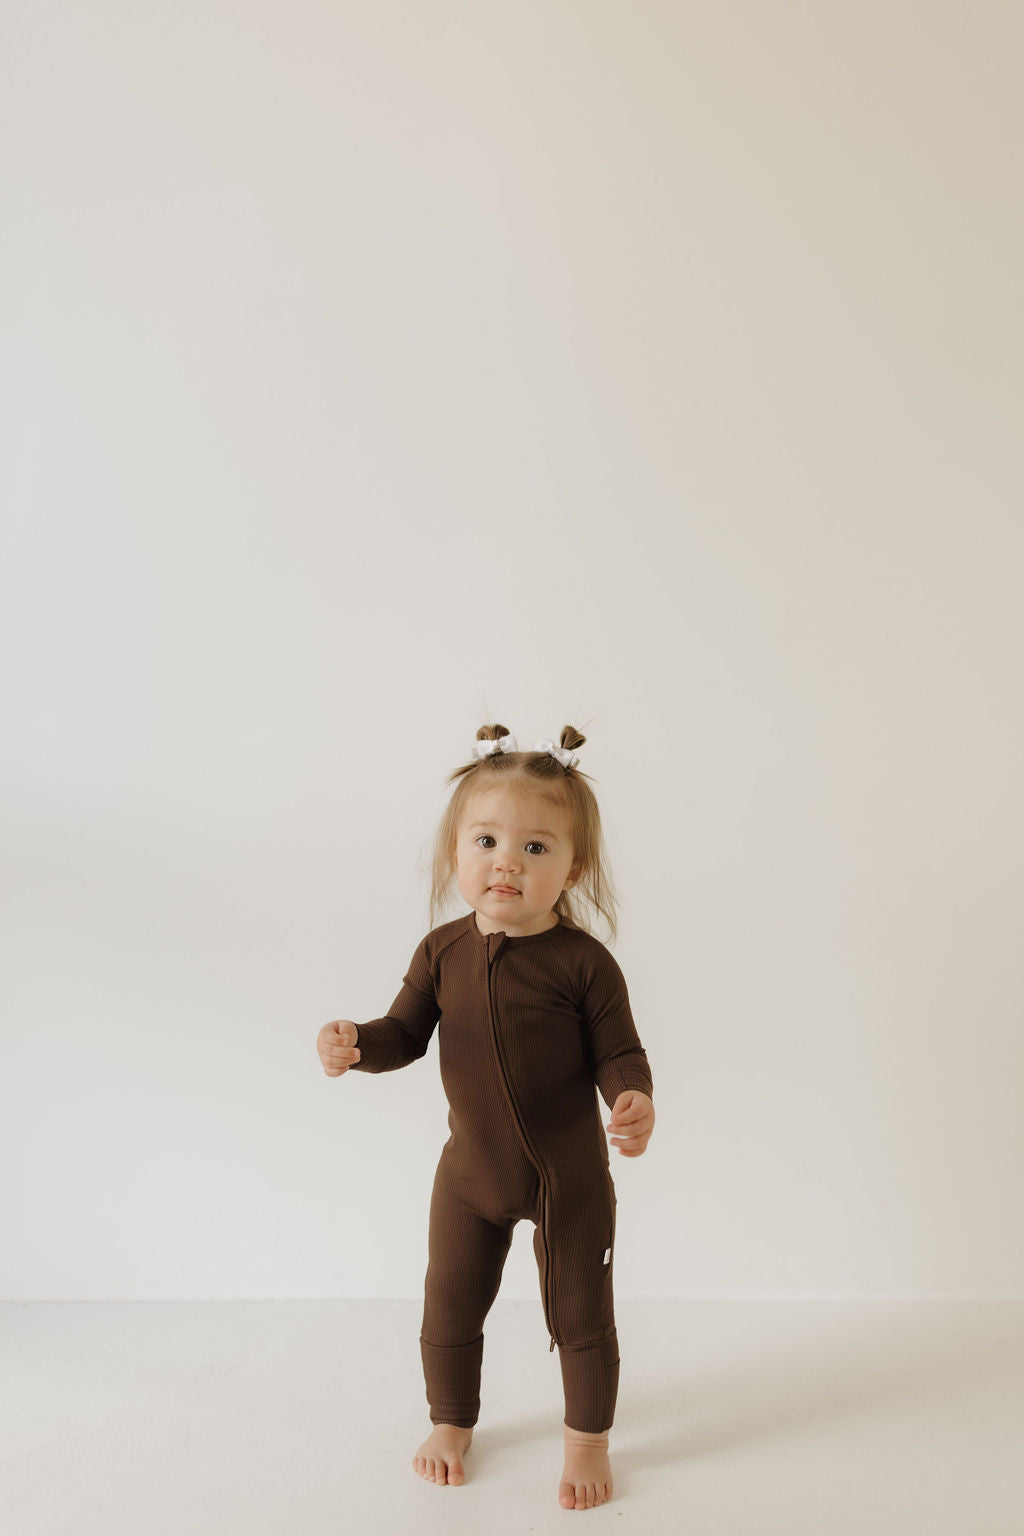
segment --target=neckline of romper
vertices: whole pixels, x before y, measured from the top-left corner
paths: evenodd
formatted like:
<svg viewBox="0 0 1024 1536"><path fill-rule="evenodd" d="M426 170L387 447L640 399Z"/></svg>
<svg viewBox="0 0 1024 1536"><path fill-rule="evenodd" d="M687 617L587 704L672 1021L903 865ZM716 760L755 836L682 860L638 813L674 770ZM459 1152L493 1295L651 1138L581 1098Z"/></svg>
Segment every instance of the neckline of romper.
<svg viewBox="0 0 1024 1536"><path fill-rule="evenodd" d="M477 924L475 910L471 910L465 920L467 927L481 945L486 945L490 939L496 939L500 936L504 943L517 945L545 939L563 927L561 919L550 927L538 933L514 936L502 930L487 934L482 933Z"/></svg>

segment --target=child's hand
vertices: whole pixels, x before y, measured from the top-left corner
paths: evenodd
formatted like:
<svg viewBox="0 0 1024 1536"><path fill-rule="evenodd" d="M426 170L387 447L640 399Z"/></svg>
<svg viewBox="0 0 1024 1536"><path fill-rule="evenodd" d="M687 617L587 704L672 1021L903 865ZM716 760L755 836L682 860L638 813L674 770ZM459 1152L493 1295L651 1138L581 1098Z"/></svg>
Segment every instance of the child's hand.
<svg viewBox="0 0 1024 1536"><path fill-rule="evenodd" d="M615 1100L608 1131L620 1133L612 1136L612 1143L618 1145L619 1154L629 1157L639 1156L645 1151L655 1123L655 1112L652 1099L640 1090L631 1089L622 1091Z"/></svg>
<svg viewBox="0 0 1024 1536"><path fill-rule="evenodd" d="M358 1027L353 1021L337 1020L324 1025L317 1036L317 1048L326 1076L338 1076L346 1072L353 1063L362 1057L356 1046Z"/></svg>

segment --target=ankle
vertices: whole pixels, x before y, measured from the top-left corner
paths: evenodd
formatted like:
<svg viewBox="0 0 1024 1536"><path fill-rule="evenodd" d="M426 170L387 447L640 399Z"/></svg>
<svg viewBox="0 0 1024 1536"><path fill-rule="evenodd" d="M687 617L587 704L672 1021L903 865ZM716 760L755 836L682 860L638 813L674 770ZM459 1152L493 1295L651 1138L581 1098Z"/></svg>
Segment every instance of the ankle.
<svg viewBox="0 0 1024 1536"><path fill-rule="evenodd" d="M592 1433L575 1430L568 1425L564 1425L565 1440L580 1444L590 1444L606 1448L608 1447L608 1431Z"/></svg>

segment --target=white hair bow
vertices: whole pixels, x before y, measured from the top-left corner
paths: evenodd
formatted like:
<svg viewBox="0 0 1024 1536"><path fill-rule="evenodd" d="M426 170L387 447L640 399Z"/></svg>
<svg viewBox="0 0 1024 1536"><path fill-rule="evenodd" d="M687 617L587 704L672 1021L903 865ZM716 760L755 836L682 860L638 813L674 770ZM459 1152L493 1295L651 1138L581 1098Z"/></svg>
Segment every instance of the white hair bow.
<svg viewBox="0 0 1024 1536"><path fill-rule="evenodd" d="M575 767L580 761L579 756L569 750L558 747L552 739L544 739L535 744L534 751L547 751L566 769Z"/></svg>
<svg viewBox="0 0 1024 1536"><path fill-rule="evenodd" d="M510 753L518 750L515 737L510 733L496 739L475 741L472 746L471 757L481 759L497 752ZM535 744L534 750L549 752L566 770L575 767L580 761L579 755L569 750L558 747L552 739L544 739Z"/></svg>
<svg viewBox="0 0 1024 1536"><path fill-rule="evenodd" d="M514 735L510 733L496 739L474 741L471 755L475 758L483 758L497 752L509 753L518 750Z"/></svg>

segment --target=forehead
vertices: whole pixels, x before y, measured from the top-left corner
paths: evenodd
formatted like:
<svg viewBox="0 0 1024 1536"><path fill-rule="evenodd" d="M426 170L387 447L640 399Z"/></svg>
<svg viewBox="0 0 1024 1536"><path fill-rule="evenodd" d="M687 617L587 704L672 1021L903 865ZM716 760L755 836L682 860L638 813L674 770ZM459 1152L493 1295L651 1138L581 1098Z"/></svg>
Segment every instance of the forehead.
<svg viewBox="0 0 1024 1536"><path fill-rule="evenodd" d="M546 831L550 835L556 836L564 834L566 823L565 812L548 797L524 791L513 793L503 788L487 791L479 791L468 799L461 820L462 827L470 828L476 824L508 827L524 832Z"/></svg>

